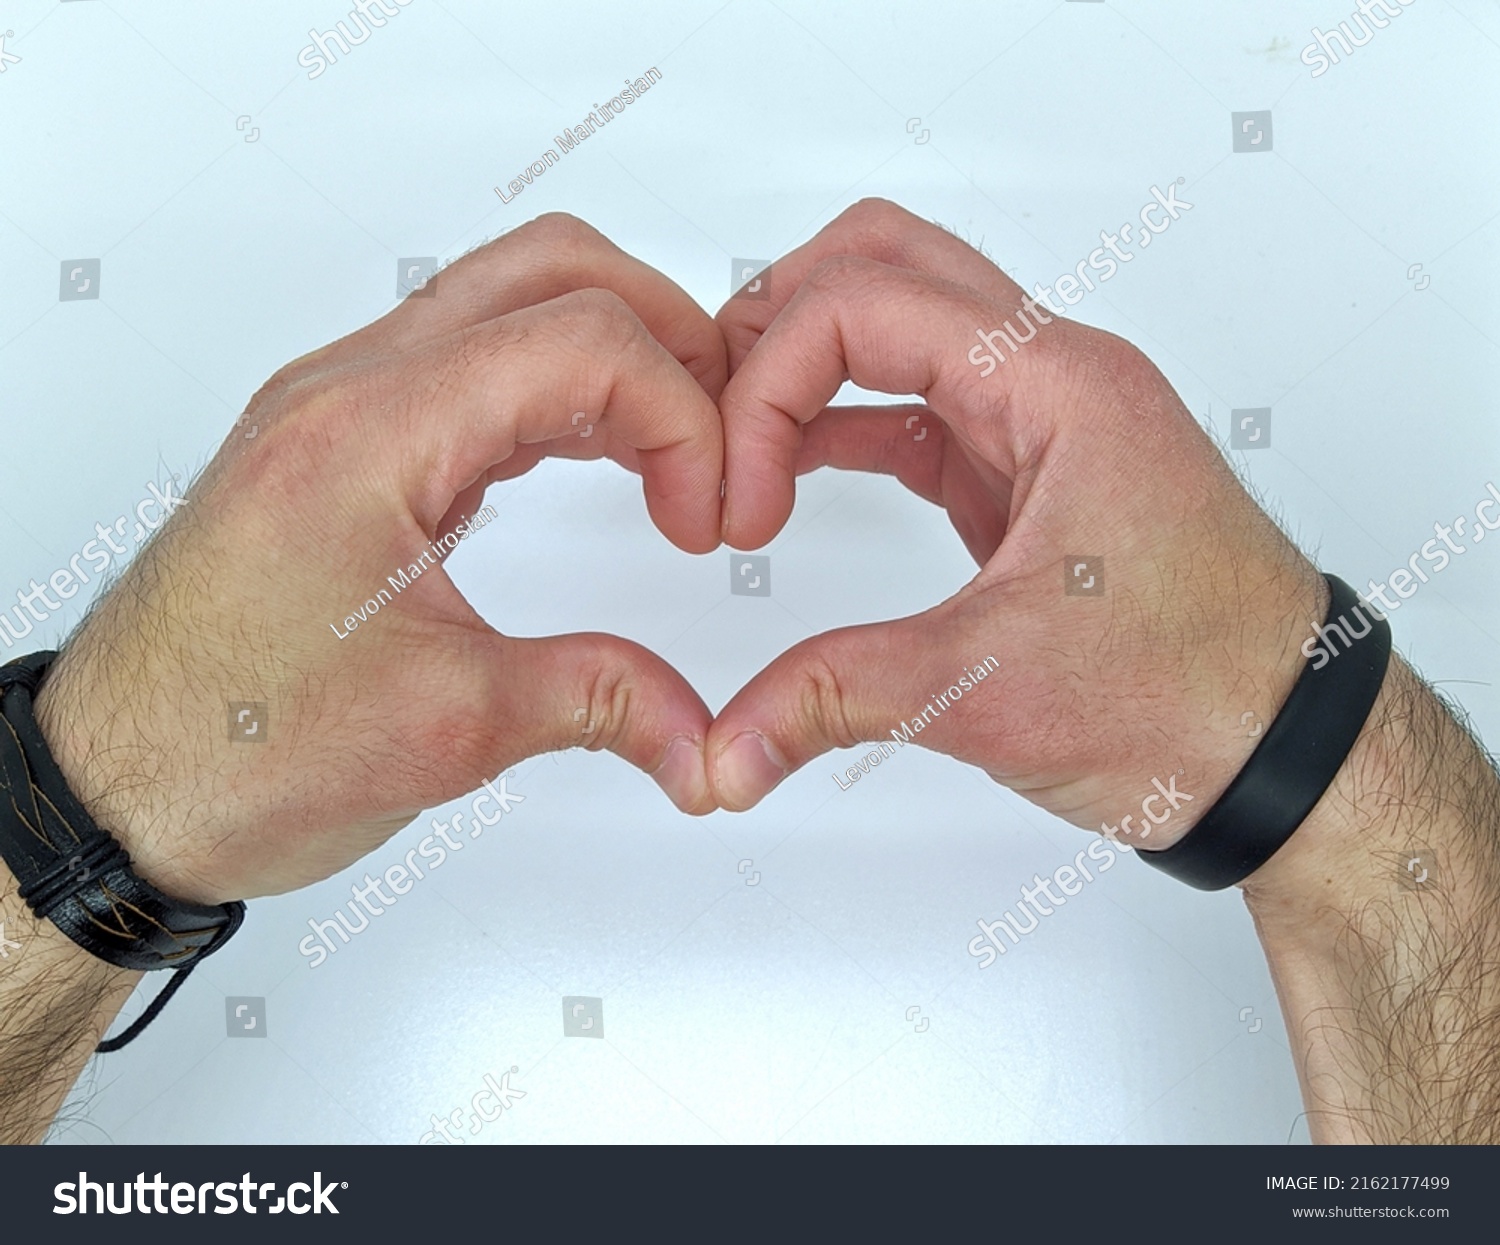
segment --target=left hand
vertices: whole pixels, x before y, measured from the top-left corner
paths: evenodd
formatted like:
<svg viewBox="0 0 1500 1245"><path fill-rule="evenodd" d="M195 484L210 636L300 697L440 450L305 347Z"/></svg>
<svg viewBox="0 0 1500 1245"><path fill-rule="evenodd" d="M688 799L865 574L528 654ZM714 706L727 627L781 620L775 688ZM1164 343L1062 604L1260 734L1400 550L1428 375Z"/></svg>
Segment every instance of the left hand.
<svg viewBox="0 0 1500 1245"><path fill-rule="evenodd" d="M462 795L525 757L578 743L580 706L596 725L589 746L608 749L650 773L683 810L710 811L701 753L711 714L675 668L637 644L599 633L522 640L501 635L473 611L435 558L395 594L386 583L480 509L486 485L528 470L545 456L612 457L642 473L647 505L660 530L685 551L708 552L719 544L722 436L714 400L726 379L722 338L712 320L677 286L574 219L552 214L521 227L441 273L435 297L410 297L382 320L284 368L255 397L243 422L260 426L254 440L231 434L188 498L69 642L38 698L38 719L66 778L98 823L117 835L146 879L176 898L214 903L297 888L333 874L379 845L423 810ZM270 711L260 743L234 743L227 722L230 702L264 702ZM385 589L387 595L345 639L330 629ZM595 432L581 438L573 414L583 411Z"/></svg>

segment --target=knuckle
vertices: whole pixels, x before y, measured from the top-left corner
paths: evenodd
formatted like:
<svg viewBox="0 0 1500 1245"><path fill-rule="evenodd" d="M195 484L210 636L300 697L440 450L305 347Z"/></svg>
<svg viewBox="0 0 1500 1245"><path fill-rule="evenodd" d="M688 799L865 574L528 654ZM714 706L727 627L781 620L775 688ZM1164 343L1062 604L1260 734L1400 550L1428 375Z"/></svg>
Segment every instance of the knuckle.
<svg viewBox="0 0 1500 1245"><path fill-rule="evenodd" d="M803 284L814 295L828 296L844 289L851 284L874 281L882 266L867 258L854 255L836 255L821 260L810 270Z"/></svg>
<svg viewBox="0 0 1500 1245"><path fill-rule="evenodd" d="M1134 372L1153 367L1145 354L1131 342L1103 329L1090 329L1086 340L1089 352L1098 362L1110 368Z"/></svg>
<svg viewBox="0 0 1500 1245"><path fill-rule="evenodd" d="M262 423L278 422L288 418L306 419L308 410L315 412L342 405L336 395L344 389L344 382L336 378L336 373L321 386L316 383L331 375L328 357L329 346L282 366L264 382L247 403L240 422L252 418Z"/></svg>
<svg viewBox="0 0 1500 1245"><path fill-rule="evenodd" d="M603 235L586 222L566 212L556 211L542 214L518 228L513 235L552 250L575 251L597 246L603 241Z"/></svg>
<svg viewBox="0 0 1500 1245"><path fill-rule="evenodd" d="M860 742L860 737L849 722L848 703L835 668L822 653L812 652L803 657L798 679L796 699L803 721L812 728L816 736L831 747L844 748L851 747Z"/></svg>
<svg viewBox="0 0 1500 1245"><path fill-rule="evenodd" d="M596 345L622 350L630 347L644 335L643 327L628 303L613 291L601 288L587 288L570 293L557 300L557 312L561 327L571 334L587 338Z"/></svg>
<svg viewBox="0 0 1500 1245"><path fill-rule="evenodd" d="M1075 355L1076 364L1093 383L1106 385L1119 396L1116 405L1123 409L1132 408L1139 402L1155 399L1167 384L1156 365L1136 346L1123 338L1103 330L1085 328L1080 330L1079 347Z"/></svg>
<svg viewBox="0 0 1500 1245"><path fill-rule="evenodd" d="M345 348L345 342L332 342L284 364L265 383L252 401L252 405L266 393L278 397L337 366L340 351Z"/></svg>
<svg viewBox="0 0 1500 1245"><path fill-rule="evenodd" d="M305 360L298 360L284 366L266 380L254 394L245 408L247 412L269 411L281 405L290 392L314 374L314 369L308 366Z"/></svg>
<svg viewBox="0 0 1500 1245"><path fill-rule="evenodd" d="M876 196L861 199L842 212L838 220L861 230L893 231L906 227L918 219L908 211L892 201Z"/></svg>
<svg viewBox="0 0 1500 1245"><path fill-rule="evenodd" d="M364 406L363 386L341 377L314 386L301 381L286 393L283 404L286 408L285 417L294 426L334 436L342 429L353 427L357 432Z"/></svg>
<svg viewBox="0 0 1500 1245"><path fill-rule="evenodd" d="M342 378L331 381L311 378L293 383L271 404L261 407L252 402L239 424L254 423L256 438L248 441L232 431L224 447L234 447L233 465L241 486L270 504L275 512L296 513L306 508L308 493L323 494L329 487L327 464L331 461L350 462L352 447L365 446L370 438L364 411L367 405L362 387Z"/></svg>
<svg viewBox="0 0 1500 1245"><path fill-rule="evenodd" d="M590 751L615 750L630 729L633 686L622 663L603 659L594 669L588 680L585 694L587 718L576 725L587 732L589 724L594 727L582 744Z"/></svg>
<svg viewBox="0 0 1500 1245"><path fill-rule="evenodd" d="M881 198L866 198L847 209L839 218L838 226L854 253L891 265L921 271L920 251L935 238L949 236L943 228L919 217L897 204Z"/></svg>

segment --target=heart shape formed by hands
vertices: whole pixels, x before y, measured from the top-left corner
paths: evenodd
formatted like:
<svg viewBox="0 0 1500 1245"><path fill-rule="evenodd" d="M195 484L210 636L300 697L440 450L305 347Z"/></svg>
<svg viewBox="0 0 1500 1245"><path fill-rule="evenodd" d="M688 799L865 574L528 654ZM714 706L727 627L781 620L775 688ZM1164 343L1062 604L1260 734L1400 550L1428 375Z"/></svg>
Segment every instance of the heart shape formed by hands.
<svg viewBox="0 0 1500 1245"><path fill-rule="evenodd" d="M1324 581L1252 501L1161 374L1128 343L1055 314L963 241L889 203L865 201L759 275L755 297L733 297L711 320L682 289L571 217L543 216L464 258L436 279L438 296L407 300L385 318L282 369L249 404L256 438L230 437L176 515L69 645L39 711L66 774L163 890L205 903L294 888L342 869L426 809L466 793L523 758L578 744L581 705L589 747L611 750L650 773L684 811L745 810L814 756L912 724L913 741L968 762L1076 825L1121 824L1157 775L1178 774L1191 799L1149 841L1163 847L1189 828L1249 756L1243 714L1269 721L1295 679L1306 621L1323 617ZM641 475L652 521L687 552L763 547L790 517L797 475L823 466L885 473L945 510L980 570L955 596L914 617L830 631L797 644L756 675L715 716L674 668L640 645L597 633L517 640L488 627L441 571L425 573L385 608L383 625L331 642L325 622L480 509L487 485L522 474L547 455L612 459ZM271 729L259 747L237 747L212 730L186 742L167 722L218 720L226 701L269 703ZM929 712L930 694L993 655L984 693ZM844 381L916 403L827 408Z"/></svg>
<svg viewBox="0 0 1500 1245"><path fill-rule="evenodd" d="M1250 750L1239 726L1247 707L1274 711L1295 678L1302 620L1321 616L1323 581L1244 493L1215 448L1156 369L1128 343L1061 318L964 242L890 204L871 200L848 210L810 242L759 273L717 313L731 379L704 387L717 403L724 430L724 540L750 551L774 538L792 512L796 476L823 466L886 473L945 511L981 570L956 596L915 617L833 631L799 643L751 680L712 720L699 762L696 736L678 736L656 776L686 810L750 808L787 775L825 751L879 738L902 725L923 744L978 766L1052 811L1086 825L1124 823L1155 775L1193 774L1196 808L1184 806L1170 826L1139 815L1138 838L1166 847L1223 788ZM931 694L996 653L1002 668L984 696L934 707ZM868 390L921 397L916 404L827 408L848 380ZM702 377L704 350L681 352L681 337L670 343L687 369ZM1247 577L1259 586L1250 617L1238 587Z"/></svg>

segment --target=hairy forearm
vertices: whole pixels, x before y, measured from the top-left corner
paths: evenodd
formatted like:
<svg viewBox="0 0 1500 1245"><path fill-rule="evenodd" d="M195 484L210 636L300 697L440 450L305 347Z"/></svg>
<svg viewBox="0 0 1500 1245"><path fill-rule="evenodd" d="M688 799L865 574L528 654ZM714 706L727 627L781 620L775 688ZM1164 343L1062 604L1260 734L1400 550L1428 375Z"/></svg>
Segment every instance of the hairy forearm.
<svg viewBox="0 0 1500 1245"><path fill-rule="evenodd" d="M1245 885L1245 894L1269 960L1294 1049L1312 1137L1317 1142L1492 1143L1500 1140L1500 779L1484 753L1436 695L1396 658L1364 733L1318 808L1282 851Z"/></svg>
<svg viewBox="0 0 1500 1245"><path fill-rule="evenodd" d="M36 918L19 896L17 879L0 860L0 919L4 925L7 957L0 961L0 1144L41 1142L59 1107L87 1063L99 1041L142 974L114 967L79 947L49 920ZM96 817L100 815L100 793L122 784L102 762L97 726L78 706L92 704L99 698L80 694L76 663L67 655L59 661L36 699L37 720L70 787ZM103 823L133 855L138 853L137 817L110 813Z"/></svg>
<svg viewBox="0 0 1500 1245"><path fill-rule="evenodd" d="M112 967L79 948L48 921L35 919L17 895L17 884L10 871L0 864L0 913L7 941L7 958L0 962L0 1144L27 1144L41 1141L66 1095L140 974Z"/></svg>

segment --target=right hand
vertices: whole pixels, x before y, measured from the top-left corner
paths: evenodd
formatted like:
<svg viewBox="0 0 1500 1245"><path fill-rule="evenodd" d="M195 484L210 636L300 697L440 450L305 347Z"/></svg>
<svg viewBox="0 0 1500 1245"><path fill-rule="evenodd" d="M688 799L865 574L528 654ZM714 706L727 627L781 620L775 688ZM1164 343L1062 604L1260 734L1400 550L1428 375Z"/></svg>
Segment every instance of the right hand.
<svg viewBox="0 0 1500 1245"><path fill-rule="evenodd" d="M1257 745L1251 722L1269 724L1304 664L1298 648L1326 609L1327 588L1317 571L1253 502L1166 380L1140 352L1116 336L1056 317L985 377L968 355L978 336L1008 321L1023 335L1023 289L971 247L892 204L865 200L773 266L766 301L732 299L718 314L730 354L731 379L720 401L726 437L725 540L737 549L757 549L780 531L792 508L796 475L821 466L886 473L946 511L981 570L956 596L915 617L831 631L798 644L757 675L719 714L709 735L710 782L723 807L748 809L787 774L828 750L885 738L991 654L1000 669L929 721L913 741L969 762L1054 814L1086 828L1118 827L1122 843L1166 848L1211 806ZM921 405L824 408L846 379L878 392L921 395ZM1191 796L1165 823L1153 827L1140 812L1156 778ZM1065 595L1065 559L1102 559L1102 595Z"/></svg>

